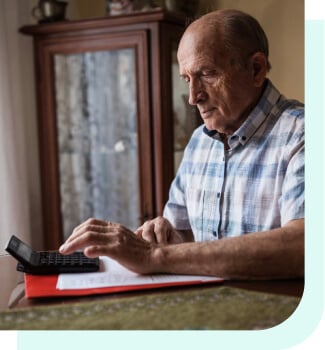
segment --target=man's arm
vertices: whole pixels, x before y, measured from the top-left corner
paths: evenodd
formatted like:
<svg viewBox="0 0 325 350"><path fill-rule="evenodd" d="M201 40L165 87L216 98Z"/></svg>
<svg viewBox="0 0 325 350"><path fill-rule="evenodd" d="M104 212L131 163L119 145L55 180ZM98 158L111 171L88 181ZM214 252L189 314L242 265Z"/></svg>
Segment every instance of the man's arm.
<svg viewBox="0 0 325 350"><path fill-rule="evenodd" d="M304 219L293 220L281 228L263 232L251 233L242 236L206 242L192 242L176 244L162 244L150 243L119 224L114 224L99 220L90 219L75 229L73 233L59 251L64 254L69 254L74 251L82 249L88 257L106 255L114 259L132 271L143 274L154 273L165 273L211 275L235 279L269 279L302 277L304 273Z"/></svg>
<svg viewBox="0 0 325 350"><path fill-rule="evenodd" d="M242 236L213 241L159 246L153 251L152 262L152 272L160 272L186 274L214 275L234 279L266 279L289 278L300 277L304 276L304 219L300 219L291 221L281 228L275 229L269 231L246 234Z"/></svg>

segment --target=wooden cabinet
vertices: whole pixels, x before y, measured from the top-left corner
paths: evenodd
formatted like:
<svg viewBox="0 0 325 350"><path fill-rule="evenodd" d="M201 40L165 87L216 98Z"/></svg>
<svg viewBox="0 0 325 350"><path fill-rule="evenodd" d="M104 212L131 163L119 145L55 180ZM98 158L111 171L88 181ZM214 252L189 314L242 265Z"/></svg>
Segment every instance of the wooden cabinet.
<svg viewBox="0 0 325 350"><path fill-rule="evenodd" d="M179 99L186 98L173 84L177 43L184 29L184 18L156 9L150 12L137 12L127 15L77 21L67 21L48 24L26 26L20 29L21 33L33 36L37 95L42 198L45 249L55 249L68 236L76 225L89 217L96 217L107 220L120 222L133 229L146 220L162 213L163 207L168 197L168 191L175 172L174 162L175 152L175 109L173 105L173 95L179 93Z"/></svg>

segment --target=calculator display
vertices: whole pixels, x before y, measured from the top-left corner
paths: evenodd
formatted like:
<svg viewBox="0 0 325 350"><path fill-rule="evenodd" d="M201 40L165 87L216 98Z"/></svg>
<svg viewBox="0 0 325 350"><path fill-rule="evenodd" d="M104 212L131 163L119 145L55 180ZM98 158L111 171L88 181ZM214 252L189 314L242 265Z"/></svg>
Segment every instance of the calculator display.
<svg viewBox="0 0 325 350"><path fill-rule="evenodd" d="M33 258L34 251L26 244L16 237L12 236L10 239L6 248L6 250L16 258L27 263L32 263L34 259Z"/></svg>
<svg viewBox="0 0 325 350"><path fill-rule="evenodd" d="M20 242L18 246L17 253L18 254L22 257L27 261L31 261L32 257L33 251L30 247L21 242Z"/></svg>

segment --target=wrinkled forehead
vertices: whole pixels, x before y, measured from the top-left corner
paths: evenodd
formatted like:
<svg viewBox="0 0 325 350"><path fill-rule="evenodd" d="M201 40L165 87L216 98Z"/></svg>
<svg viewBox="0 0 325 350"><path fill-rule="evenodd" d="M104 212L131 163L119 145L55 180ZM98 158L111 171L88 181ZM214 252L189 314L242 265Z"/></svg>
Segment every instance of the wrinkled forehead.
<svg viewBox="0 0 325 350"><path fill-rule="evenodd" d="M196 25L188 28L182 37L179 44L177 53L177 57L179 62L185 60L190 57L205 57L214 60L221 57L225 55L224 46L222 42L220 33L214 28L209 28Z"/></svg>

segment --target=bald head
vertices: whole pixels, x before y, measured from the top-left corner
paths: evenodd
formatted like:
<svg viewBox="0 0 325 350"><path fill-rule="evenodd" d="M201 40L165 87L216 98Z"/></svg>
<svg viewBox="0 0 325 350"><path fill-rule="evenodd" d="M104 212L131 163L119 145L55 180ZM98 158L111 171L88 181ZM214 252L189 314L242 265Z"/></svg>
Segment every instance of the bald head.
<svg viewBox="0 0 325 350"><path fill-rule="evenodd" d="M208 47L211 53L212 50L220 56L227 56L234 64L242 66L246 63L248 57L256 52L260 52L264 54L267 60L267 69L270 70L271 66L268 59L269 54L268 41L264 31L256 19L246 13L236 10L219 10L207 14L190 24L183 36L180 43L180 48L186 42L187 45L191 45L192 49L198 51L206 50Z"/></svg>
<svg viewBox="0 0 325 350"><path fill-rule="evenodd" d="M262 94L265 84L267 71L269 71L267 39L261 27L254 18L239 11L231 10L211 12L194 22L186 30L180 42L177 55L179 66L180 76L188 83L189 91L189 104L197 106L208 130L216 130L223 134L230 135L244 122Z"/></svg>

